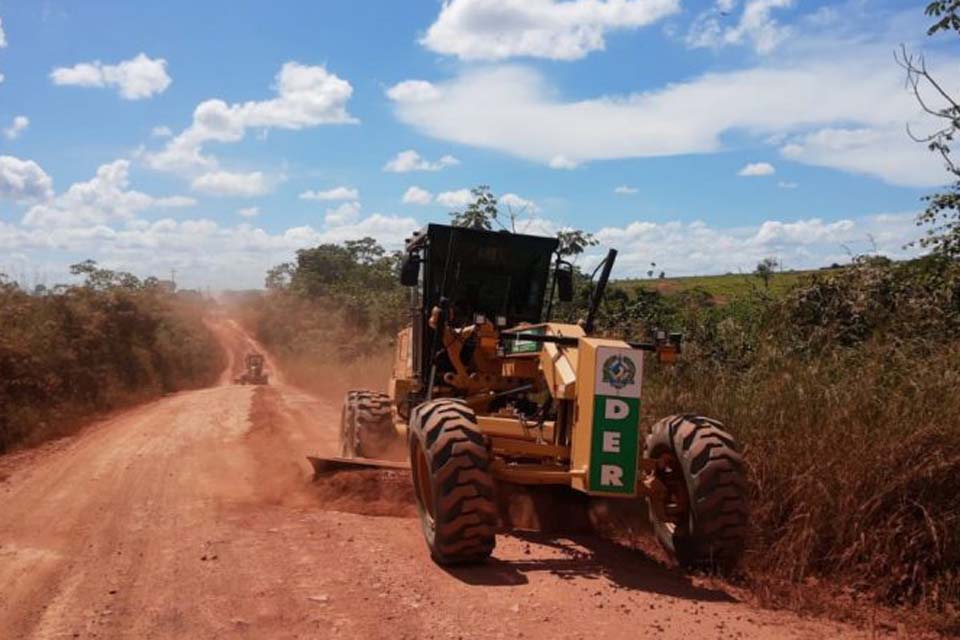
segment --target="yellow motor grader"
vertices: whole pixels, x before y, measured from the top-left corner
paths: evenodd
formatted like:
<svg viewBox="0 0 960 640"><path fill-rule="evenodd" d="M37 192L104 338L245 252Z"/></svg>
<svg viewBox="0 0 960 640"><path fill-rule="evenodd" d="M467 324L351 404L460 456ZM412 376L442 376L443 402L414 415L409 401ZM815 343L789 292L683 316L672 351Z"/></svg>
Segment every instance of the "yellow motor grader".
<svg viewBox="0 0 960 640"><path fill-rule="evenodd" d="M244 370L242 374L234 379L234 383L244 385L248 384L257 385L264 385L268 384L268 375L264 369L265 362L265 358L261 353L251 352L245 355L244 360Z"/></svg>
<svg viewBox="0 0 960 640"><path fill-rule="evenodd" d="M425 539L434 559L441 564L478 562L491 555L500 522L496 492L501 485L561 485L594 497L629 500L646 499L656 536L682 566L729 571L741 556L748 519L743 462L736 443L718 421L694 415L674 415L660 420L645 434L640 427L640 407L645 355L671 363L680 351L680 336L662 334L647 344L594 336L594 321L617 253L612 249L602 265L586 318L576 325L549 321L555 296L561 301L572 300L572 267L559 257L557 239L430 224L407 241L399 279L410 291L412 324L399 333L389 392L350 391L342 411L340 459L310 459L318 473L352 466L409 467ZM391 448L404 452L406 463L378 461Z"/></svg>

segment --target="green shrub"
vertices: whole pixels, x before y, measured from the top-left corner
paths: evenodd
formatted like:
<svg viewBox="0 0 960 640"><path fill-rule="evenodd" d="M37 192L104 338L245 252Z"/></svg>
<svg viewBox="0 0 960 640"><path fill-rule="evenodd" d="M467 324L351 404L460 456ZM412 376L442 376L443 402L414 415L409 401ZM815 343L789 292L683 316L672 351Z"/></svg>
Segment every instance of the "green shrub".
<svg viewBox="0 0 960 640"><path fill-rule="evenodd" d="M225 357L210 330L203 324L203 304L169 292L154 280L142 282L132 276L98 269L94 263L84 263L77 272L89 276L83 286L60 286L40 295L29 295L14 284L0 279L0 452L20 443L33 443L65 433L83 417L176 390L204 386L213 383L225 365Z"/></svg>

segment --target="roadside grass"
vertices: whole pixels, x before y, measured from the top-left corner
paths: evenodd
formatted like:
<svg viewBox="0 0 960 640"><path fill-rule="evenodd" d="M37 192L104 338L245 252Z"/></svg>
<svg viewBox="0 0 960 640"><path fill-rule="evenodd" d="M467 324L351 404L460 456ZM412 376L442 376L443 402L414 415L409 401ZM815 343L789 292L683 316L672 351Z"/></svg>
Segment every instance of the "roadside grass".
<svg viewBox="0 0 960 640"><path fill-rule="evenodd" d="M960 633L960 369L960 264L927 258L918 262L890 265L862 262L847 270L817 275L777 299L754 298L749 315L736 305L679 311L690 337L679 365L650 367L644 405L646 425L669 413L699 413L721 419L743 446L752 493L752 536L743 567L747 581L768 604L793 606L829 584L847 600L849 610L869 611L873 603L903 608L944 632Z"/></svg>

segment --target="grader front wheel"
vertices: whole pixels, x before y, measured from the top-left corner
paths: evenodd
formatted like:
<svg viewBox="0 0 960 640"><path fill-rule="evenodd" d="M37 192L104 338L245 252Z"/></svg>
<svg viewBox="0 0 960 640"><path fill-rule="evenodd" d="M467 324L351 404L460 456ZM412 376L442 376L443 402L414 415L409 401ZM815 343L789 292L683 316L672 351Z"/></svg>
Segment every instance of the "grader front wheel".
<svg viewBox="0 0 960 640"><path fill-rule="evenodd" d="M748 521L747 492L743 461L736 443L719 422L705 417L689 415L678 415L665 418L654 425L647 440L645 457L658 461L657 478L667 490L668 496L659 509L650 508L650 518L659 541L683 567L728 573L734 569L744 549Z"/></svg>
<svg viewBox="0 0 960 640"><path fill-rule="evenodd" d="M497 519L493 480L489 470L489 456L484 436L478 427L473 410L459 400L441 399L424 403L415 408L411 417L409 438L410 460L416 501L426 541L434 559L443 565L480 562L488 558L494 548Z"/></svg>

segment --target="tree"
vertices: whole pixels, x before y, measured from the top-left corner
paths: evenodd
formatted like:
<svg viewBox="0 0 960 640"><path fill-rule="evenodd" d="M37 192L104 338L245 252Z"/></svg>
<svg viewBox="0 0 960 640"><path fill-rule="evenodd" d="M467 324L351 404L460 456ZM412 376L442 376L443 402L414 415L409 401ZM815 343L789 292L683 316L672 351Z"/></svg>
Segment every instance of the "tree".
<svg viewBox="0 0 960 640"><path fill-rule="evenodd" d="M293 263L286 262L275 266L268 270L265 280L265 287L269 290L282 290L287 288L291 283L295 270Z"/></svg>
<svg viewBox="0 0 960 640"><path fill-rule="evenodd" d="M767 257L760 261L755 269L754 274L763 281L765 288L769 288L769 283L779 263L775 258Z"/></svg>
<svg viewBox="0 0 960 640"><path fill-rule="evenodd" d="M89 259L70 266L70 274L75 275L81 275L85 277L84 286L98 290L106 290L116 288L129 289L133 290L142 288L142 283L139 278L127 272L118 272L99 267L96 261Z"/></svg>
<svg viewBox="0 0 960 640"><path fill-rule="evenodd" d="M593 234L574 229L567 229L556 232L557 237L559 241L558 254L564 258L577 256L584 252L587 247L598 245L598 243Z"/></svg>
<svg viewBox="0 0 960 640"><path fill-rule="evenodd" d="M498 211L496 198L492 193L488 185L480 185L473 188L471 192L475 199L464 212L451 212L452 224L456 226L477 229L491 230L493 221L497 219Z"/></svg>
<svg viewBox="0 0 960 640"><path fill-rule="evenodd" d="M349 240L345 241L344 246L357 263L368 266L375 263L384 256L385 252L384 248L373 238L368 236L358 240Z"/></svg>
<svg viewBox="0 0 960 640"><path fill-rule="evenodd" d="M947 172L955 182L944 191L925 197L927 208L918 216L917 225L928 226L925 237L919 240L919 246L932 248L933 252L953 258L960 258L960 167L954 161L951 154L951 146L955 137L960 133L960 99L951 96L927 69L923 56L909 53L902 46L896 61L906 70L908 83L922 109L939 121L939 125L931 132L918 135L908 128L908 134L916 141L927 145L930 150L940 155L944 161ZM930 37L940 32L960 34L960 0L938 0L927 5L926 14L936 19L927 32Z"/></svg>

